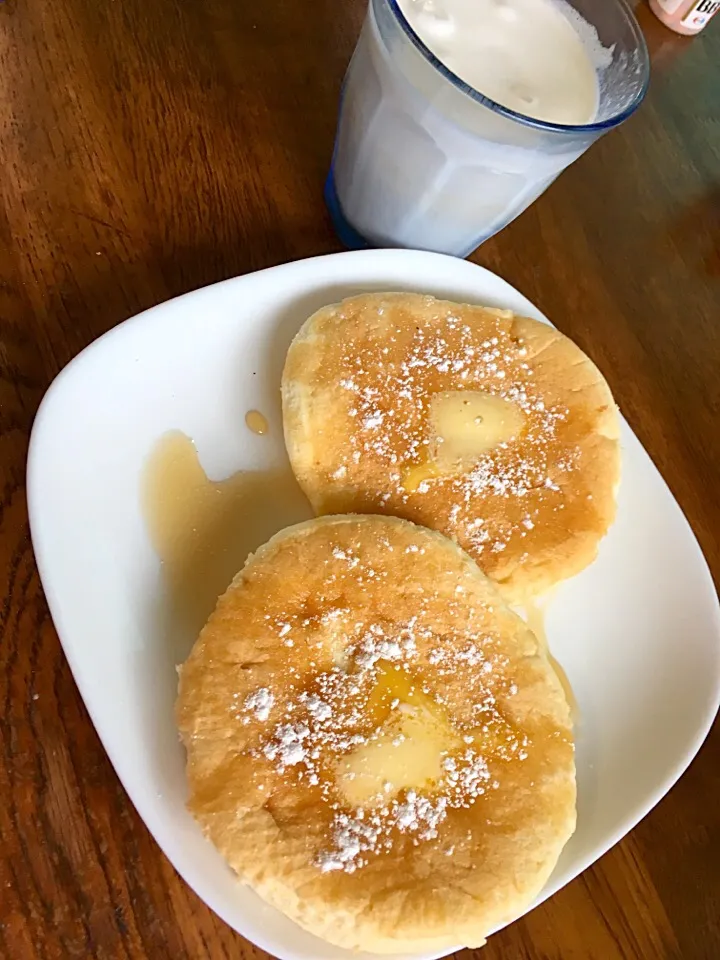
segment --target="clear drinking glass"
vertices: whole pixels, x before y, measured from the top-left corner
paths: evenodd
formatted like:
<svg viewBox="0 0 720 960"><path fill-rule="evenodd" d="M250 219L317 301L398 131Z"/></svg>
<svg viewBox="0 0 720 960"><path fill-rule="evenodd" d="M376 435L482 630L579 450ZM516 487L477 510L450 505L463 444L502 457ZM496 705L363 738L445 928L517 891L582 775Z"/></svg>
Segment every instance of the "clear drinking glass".
<svg viewBox="0 0 720 960"><path fill-rule="evenodd" d="M567 126L528 118L487 98L463 82L432 54L406 21L395 0L370 0L363 29L344 81L334 154L324 193L337 233L348 247L387 246L412 247L464 256L523 212L592 142L630 116L643 100L649 79L649 59L643 35L625 0L565 0L597 31L600 42L610 53L607 65L598 70L600 97L596 119L587 125Z"/></svg>

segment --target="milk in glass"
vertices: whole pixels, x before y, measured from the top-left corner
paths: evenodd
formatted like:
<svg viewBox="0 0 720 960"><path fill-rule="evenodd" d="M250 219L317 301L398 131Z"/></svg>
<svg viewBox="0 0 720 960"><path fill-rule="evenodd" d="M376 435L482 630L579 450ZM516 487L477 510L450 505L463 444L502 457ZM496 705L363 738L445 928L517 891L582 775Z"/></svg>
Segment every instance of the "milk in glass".
<svg viewBox="0 0 720 960"><path fill-rule="evenodd" d="M362 240L374 245L407 246L464 255L519 214L599 135L592 125L598 119L603 70L612 62L612 52L602 46L594 29L565 0L371 0L367 18L346 78L329 190L341 216Z"/></svg>

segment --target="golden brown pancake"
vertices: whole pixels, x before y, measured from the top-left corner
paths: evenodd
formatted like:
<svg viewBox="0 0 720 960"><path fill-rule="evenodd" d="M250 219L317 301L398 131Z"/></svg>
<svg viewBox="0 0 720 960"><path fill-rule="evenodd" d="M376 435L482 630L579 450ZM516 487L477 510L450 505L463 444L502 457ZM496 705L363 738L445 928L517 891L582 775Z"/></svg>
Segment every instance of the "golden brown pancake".
<svg viewBox="0 0 720 960"><path fill-rule="evenodd" d="M437 300L429 296L390 293L358 296L320 310L305 323L289 349L282 384L285 438L294 473L319 514L355 512L394 514L443 532L461 545L513 600L536 595L587 566L596 556L598 544L613 520L620 465L618 416L609 387L593 363L567 338L548 325L501 310Z"/></svg>
<svg viewBox="0 0 720 960"><path fill-rule="evenodd" d="M234 870L267 901L311 932L343 948L389 953L481 944L489 931L521 914L541 890L575 825L574 756L569 709L559 682L532 632L503 602L496 588L465 552L439 534L392 517L342 516L318 519L282 531L252 556L220 601L181 671L177 719L188 754L189 808Z"/></svg>

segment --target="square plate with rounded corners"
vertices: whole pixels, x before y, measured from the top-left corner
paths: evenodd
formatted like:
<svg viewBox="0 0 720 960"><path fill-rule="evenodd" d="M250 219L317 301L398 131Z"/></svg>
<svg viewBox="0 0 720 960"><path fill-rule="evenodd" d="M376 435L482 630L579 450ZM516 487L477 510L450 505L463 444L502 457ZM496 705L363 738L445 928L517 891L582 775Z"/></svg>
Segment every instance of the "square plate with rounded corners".
<svg viewBox="0 0 720 960"><path fill-rule="evenodd" d="M164 597L160 566L149 541L141 507L141 478L149 452L166 430L182 430L194 439L207 474L218 479L240 469L262 470L287 464L282 435L279 383L287 346L302 322L320 306L366 290L409 290L502 307L545 320L530 302L502 279L471 263L431 253L381 250L339 254L292 263L216 284L165 303L119 325L90 346L59 375L43 401L33 429L28 465L28 495L33 544L50 610L77 683L102 742L128 794L165 854L200 897L239 933L282 960L336 960L345 953L300 930L239 882L187 813L183 754L173 720L177 661L184 659L193 637L170 645L161 626ZM557 590L546 616L550 648L567 672L579 705L577 735L578 825L538 903L570 881L628 832L667 792L699 749L717 710L720 693L720 619L716 593L703 556L683 514L640 443L623 420L622 437L624 464L617 520L592 567ZM244 413L254 407L266 413L270 423L269 436L256 437L244 426ZM276 528L308 516L278 504Z"/></svg>

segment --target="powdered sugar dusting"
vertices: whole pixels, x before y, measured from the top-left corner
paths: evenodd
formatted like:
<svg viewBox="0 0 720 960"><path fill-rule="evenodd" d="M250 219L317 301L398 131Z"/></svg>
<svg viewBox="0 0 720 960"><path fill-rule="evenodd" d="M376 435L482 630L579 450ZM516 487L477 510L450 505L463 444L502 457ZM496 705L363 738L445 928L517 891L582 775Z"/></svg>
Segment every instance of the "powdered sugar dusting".
<svg viewBox="0 0 720 960"><path fill-rule="evenodd" d="M245 696L241 712L267 724L265 732L248 753L283 777L317 792L318 801L326 807L329 816L327 836L312 861L320 872L355 872L380 853L391 850L398 844L443 843L443 826L452 810L468 809L501 785L491 772L489 763L527 758L532 744L507 723L498 707L497 696L509 694L505 674L508 663L492 634L467 635L462 643L434 633L426 618L427 599L418 596L418 615L399 621L354 619L352 612L340 603L318 606L311 615L291 612L265 618L281 645L302 623L305 629L303 644L314 650L313 631L324 638L341 628L345 646L341 664L318 670L301 684L294 680L281 696L268 684ZM407 740L400 726L391 726L394 736L382 734L389 717L401 718L413 712L418 695L443 711L447 695L442 677L448 674L462 675L462 701L471 704L470 720L456 731L455 744L442 752L440 778L421 789L398 789L387 781L366 807L350 807L338 782L343 758L383 736L397 748ZM364 583L383 578L384 571L365 563L354 549L344 544L333 547L331 556ZM368 722L369 703L384 679L391 684L397 670L406 692L387 697L383 716ZM463 588L448 601L449 609L467 602ZM388 540L386 550L395 550Z"/></svg>
<svg viewBox="0 0 720 960"><path fill-rule="evenodd" d="M267 721L274 702L274 698L272 693L268 689L263 687L258 689L247 697L244 703L244 710L253 713L256 719L261 722Z"/></svg>
<svg viewBox="0 0 720 960"><path fill-rule="evenodd" d="M509 313L483 319L486 336L480 341L476 327L453 314L451 306L427 298L425 303L436 308L436 316L409 316L407 327L389 325L356 342L350 335L342 347L339 382L349 398L348 444L331 479L350 485L365 461L373 464L372 475L378 489L365 491L379 511L415 517L414 509L425 509L419 501L433 492L438 476L423 478L411 489L403 487L406 472L431 460L434 439L428 432L429 398L441 390L472 390L503 399L522 411L526 424L521 441L502 442L451 476L440 476L445 491L432 509L445 512L444 529L475 555L495 561L512 542L524 553L541 511L563 509L563 475L578 469L578 450L558 439L558 428L567 420L570 410L546 397L526 342L515 334ZM522 517L507 522L507 506L499 502L488 517L488 501L527 501ZM379 303L378 316L384 313L384 302Z"/></svg>

